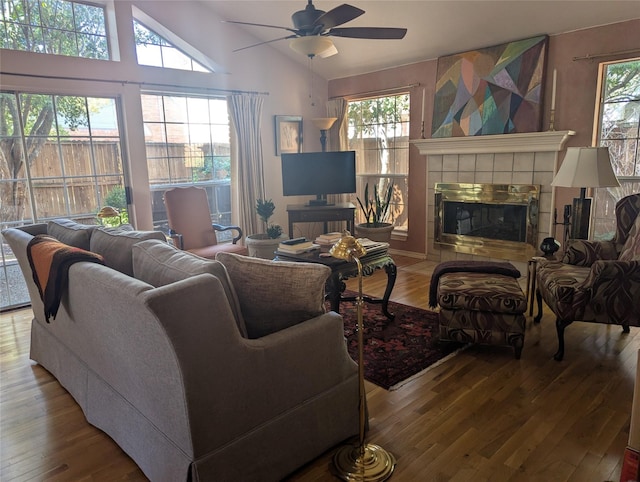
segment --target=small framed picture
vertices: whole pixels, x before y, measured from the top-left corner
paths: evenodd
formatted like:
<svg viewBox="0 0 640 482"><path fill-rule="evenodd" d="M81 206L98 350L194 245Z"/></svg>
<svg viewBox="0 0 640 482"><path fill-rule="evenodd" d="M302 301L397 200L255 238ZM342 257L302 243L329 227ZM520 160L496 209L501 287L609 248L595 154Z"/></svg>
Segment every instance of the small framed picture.
<svg viewBox="0 0 640 482"><path fill-rule="evenodd" d="M275 115L275 135L276 155L280 155L282 153L298 153L302 152L302 127L303 125L301 116L281 116Z"/></svg>

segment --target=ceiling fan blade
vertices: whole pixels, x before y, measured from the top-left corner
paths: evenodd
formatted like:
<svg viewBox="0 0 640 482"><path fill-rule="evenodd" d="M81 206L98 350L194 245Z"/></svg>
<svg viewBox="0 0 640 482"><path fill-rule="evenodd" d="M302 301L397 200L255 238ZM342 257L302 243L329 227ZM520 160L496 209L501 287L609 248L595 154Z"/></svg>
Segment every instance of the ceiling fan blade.
<svg viewBox="0 0 640 482"><path fill-rule="evenodd" d="M353 27L349 28L332 28L325 35L349 38L372 39L402 39L406 35L407 29L405 28L370 27Z"/></svg>
<svg viewBox="0 0 640 482"><path fill-rule="evenodd" d="M244 25L255 26L263 27L280 29L292 32L292 33L299 34L299 32L291 28L279 26L264 24L253 23L247 22L237 21L223 20L224 23L228 23Z"/></svg>
<svg viewBox="0 0 640 482"><path fill-rule="evenodd" d="M267 41L261 42L243 47L236 49L233 50L233 52L236 52L248 49L254 47L262 45L271 43L282 40L296 38L296 35L289 35L291 36L287 36L274 39Z"/></svg>
<svg viewBox="0 0 640 482"><path fill-rule="evenodd" d="M343 4L323 14L314 21L314 26L323 25L322 29L323 31L348 22L360 16L365 13L365 11L353 6L347 4Z"/></svg>

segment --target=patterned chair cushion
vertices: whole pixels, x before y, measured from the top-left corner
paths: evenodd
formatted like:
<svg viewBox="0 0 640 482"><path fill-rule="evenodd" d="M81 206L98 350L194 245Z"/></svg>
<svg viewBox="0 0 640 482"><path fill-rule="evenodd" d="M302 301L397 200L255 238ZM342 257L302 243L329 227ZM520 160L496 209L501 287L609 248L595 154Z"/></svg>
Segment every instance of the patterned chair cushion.
<svg viewBox="0 0 640 482"><path fill-rule="evenodd" d="M589 295L588 290L579 289L585 284L590 272L590 268L568 264L561 262L541 262L537 269L537 281L539 289L546 303L556 315L563 319L569 319L578 316L577 310L584 311L584 307Z"/></svg>
<svg viewBox="0 0 640 482"><path fill-rule="evenodd" d="M527 301L517 280L512 277L501 275L492 275L484 273L468 273L447 273L440 276L438 287L438 303L442 309L483 311L485 312L519 314L523 313L527 307Z"/></svg>
<svg viewBox="0 0 640 482"><path fill-rule="evenodd" d="M636 193L622 198L616 205L615 211L616 217L616 233L614 237L617 251L620 252L627 239L634 224L638 216L640 216L640 193Z"/></svg>
<svg viewBox="0 0 640 482"><path fill-rule="evenodd" d="M640 261L640 214L636 219L635 223L620 253L619 260L622 261Z"/></svg>
<svg viewBox="0 0 640 482"><path fill-rule="evenodd" d="M614 241L591 241L576 239L572 239L569 243L563 257L562 262L573 265L585 267L591 266L596 260L614 260L618 258L618 254L616 250L616 245Z"/></svg>

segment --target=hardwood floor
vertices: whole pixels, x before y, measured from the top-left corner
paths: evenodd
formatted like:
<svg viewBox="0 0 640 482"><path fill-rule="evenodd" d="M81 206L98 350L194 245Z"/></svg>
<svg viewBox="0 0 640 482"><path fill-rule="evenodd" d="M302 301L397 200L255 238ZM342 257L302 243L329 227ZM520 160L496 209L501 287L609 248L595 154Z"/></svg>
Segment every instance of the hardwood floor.
<svg viewBox="0 0 640 482"><path fill-rule="evenodd" d="M576 322L567 328L565 361L557 362L552 359L557 343L552 315L546 310L541 324L533 325L529 317L522 360L515 360L511 348L474 346L392 393L367 382L370 424L367 440L382 446L397 457L397 466L391 481L618 481L629 430L631 406L640 336L637 327L625 336L619 327ZM31 309L0 314L0 434L0 481L147 480L135 464L107 435L87 423L77 404L47 371L28 359ZM398 277L391 300L426 308L429 278L434 264L409 258L397 257ZM287 481L333 481L330 471L331 450L290 476ZM381 271L364 280L365 293L381 296L387 276Z"/></svg>

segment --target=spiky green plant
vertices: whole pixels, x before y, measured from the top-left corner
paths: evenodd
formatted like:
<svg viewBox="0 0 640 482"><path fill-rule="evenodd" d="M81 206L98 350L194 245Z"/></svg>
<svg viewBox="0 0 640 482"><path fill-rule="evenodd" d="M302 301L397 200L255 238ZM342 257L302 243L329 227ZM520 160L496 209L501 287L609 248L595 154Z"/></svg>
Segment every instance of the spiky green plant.
<svg viewBox="0 0 640 482"><path fill-rule="evenodd" d="M359 197L357 200L365 219L365 223L366 227L379 227L387 221L391 199L393 192L393 184L391 182L384 193L384 197L380 196L378 192L378 186L374 184L373 193L373 198L369 198L369 184L367 183L364 190L364 204Z"/></svg>

